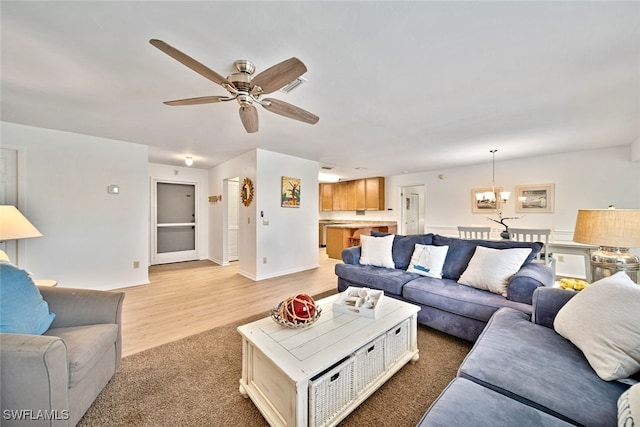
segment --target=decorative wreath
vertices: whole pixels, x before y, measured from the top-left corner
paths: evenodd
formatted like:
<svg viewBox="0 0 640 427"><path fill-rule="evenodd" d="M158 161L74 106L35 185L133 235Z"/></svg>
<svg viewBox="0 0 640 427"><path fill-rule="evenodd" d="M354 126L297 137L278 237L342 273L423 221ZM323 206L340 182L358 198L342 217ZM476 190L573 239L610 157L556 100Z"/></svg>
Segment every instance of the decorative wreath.
<svg viewBox="0 0 640 427"><path fill-rule="evenodd" d="M244 205L248 207L251 203L253 199L254 195L254 187L252 182L249 177L245 177L242 184L241 189L241 198Z"/></svg>

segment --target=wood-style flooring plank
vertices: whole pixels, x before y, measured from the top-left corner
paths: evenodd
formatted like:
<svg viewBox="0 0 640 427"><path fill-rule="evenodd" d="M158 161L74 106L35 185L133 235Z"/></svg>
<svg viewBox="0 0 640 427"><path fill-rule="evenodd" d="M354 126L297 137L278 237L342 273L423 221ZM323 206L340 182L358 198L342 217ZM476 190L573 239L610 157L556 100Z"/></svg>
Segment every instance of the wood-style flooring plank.
<svg viewBox="0 0 640 427"><path fill-rule="evenodd" d="M338 285L333 266L340 261L327 258L325 250L319 250L319 267L311 270L259 281L254 281L239 274L237 262L227 266L221 266L210 261L197 261L151 266L149 270L150 284L120 289L125 292L122 318L123 356L132 354L269 310L286 297L299 293L316 294L335 289Z"/></svg>

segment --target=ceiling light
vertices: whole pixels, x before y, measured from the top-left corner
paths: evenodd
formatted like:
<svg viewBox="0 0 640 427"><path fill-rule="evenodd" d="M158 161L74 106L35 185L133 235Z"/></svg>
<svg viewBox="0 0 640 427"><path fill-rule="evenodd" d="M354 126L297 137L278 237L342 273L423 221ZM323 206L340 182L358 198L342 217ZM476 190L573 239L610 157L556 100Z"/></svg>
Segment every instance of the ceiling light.
<svg viewBox="0 0 640 427"><path fill-rule="evenodd" d="M192 156L188 155L186 156L185 157L185 164L188 166L192 166L193 162L193 160Z"/></svg>

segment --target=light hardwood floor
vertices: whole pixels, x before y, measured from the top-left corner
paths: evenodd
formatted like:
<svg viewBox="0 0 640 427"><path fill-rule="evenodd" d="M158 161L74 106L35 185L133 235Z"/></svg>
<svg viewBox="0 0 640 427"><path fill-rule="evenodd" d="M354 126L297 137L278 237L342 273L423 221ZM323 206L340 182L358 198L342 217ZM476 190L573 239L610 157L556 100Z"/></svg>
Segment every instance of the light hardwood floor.
<svg viewBox="0 0 640 427"><path fill-rule="evenodd" d="M324 250L319 251L319 268L256 282L238 274L238 265L221 266L209 261L198 261L152 266L149 272L150 284L120 289L125 292L122 329L123 337L123 357L169 342L269 310L286 297L299 293L314 295L337 288L337 278L334 273L334 265L340 261L327 258Z"/></svg>

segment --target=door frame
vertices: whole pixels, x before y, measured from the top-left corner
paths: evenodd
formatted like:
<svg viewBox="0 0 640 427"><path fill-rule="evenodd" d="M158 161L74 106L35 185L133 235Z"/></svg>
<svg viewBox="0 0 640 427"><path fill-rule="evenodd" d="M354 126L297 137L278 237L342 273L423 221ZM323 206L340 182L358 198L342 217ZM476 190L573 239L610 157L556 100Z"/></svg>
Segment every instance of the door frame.
<svg viewBox="0 0 640 427"><path fill-rule="evenodd" d="M154 265L191 260L195 260L199 259L199 211L200 207L199 186L197 182L191 181L173 180L152 178L150 186L151 201L150 212L150 265ZM194 185L194 211L195 215L194 226L194 240L195 254L193 258L186 259L164 260L158 259L157 248L157 185L160 183L186 185Z"/></svg>
<svg viewBox="0 0 640 427"><path fill-rule="evenodd" d="M413 185L404 185L400 187L399 196L400 194L400 210L401 214L399 232L401 234L406 234L406 219L405 192L413 188L419 188L418 195L423 198L423 203L418 205L418 234L425 233L426 215L427 202L426 199L426 184L415 184Z"/></svg>

